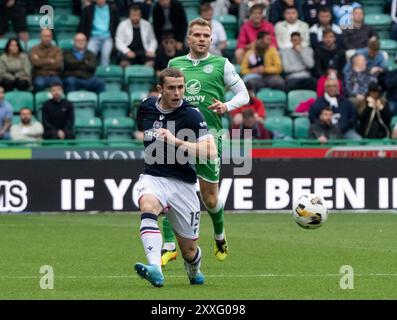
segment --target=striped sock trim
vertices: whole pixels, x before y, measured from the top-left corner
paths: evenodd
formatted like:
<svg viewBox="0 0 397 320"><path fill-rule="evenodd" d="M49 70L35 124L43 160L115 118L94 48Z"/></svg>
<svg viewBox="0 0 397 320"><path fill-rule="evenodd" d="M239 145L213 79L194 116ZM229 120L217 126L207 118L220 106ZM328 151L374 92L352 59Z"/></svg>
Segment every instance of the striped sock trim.
<svg viewBox="0 0 397 320"><path fill-rule="evenodd" d="M158 220L158 216L152 213L142 213L141 216L141 220L148 219L149 219L157 221Z"/></svg>
<svg viewBox="0 0 397 320"><path fill-rule="evenodd" d="M191 265L197 265L201 260L201 251L200 247L197 247L196 253L193 259L190 261L184 258L185 261Z"/></svg>

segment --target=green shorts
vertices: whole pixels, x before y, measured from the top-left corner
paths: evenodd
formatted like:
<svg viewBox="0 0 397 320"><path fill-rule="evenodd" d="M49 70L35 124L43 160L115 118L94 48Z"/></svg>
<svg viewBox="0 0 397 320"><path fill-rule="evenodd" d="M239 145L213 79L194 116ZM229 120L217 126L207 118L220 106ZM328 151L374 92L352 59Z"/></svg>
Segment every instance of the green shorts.
<svg viewBox="0 0 397 320"><path fill-rule="evenodd" d="M212 183L218 183L220 179L220 171L222 152L222 137L218 137L215 141L217 145L218 153L218 155L216 159L206 163L199 163L199 161L196 165L196 172L198 177L203 179L204 181Z"/></svg>

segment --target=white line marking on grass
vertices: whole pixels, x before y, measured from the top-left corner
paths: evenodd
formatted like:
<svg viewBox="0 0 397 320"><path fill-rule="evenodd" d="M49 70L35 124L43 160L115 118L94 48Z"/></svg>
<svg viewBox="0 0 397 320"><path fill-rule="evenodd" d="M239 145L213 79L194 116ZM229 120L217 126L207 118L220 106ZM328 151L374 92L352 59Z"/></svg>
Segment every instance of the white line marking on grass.
<svg viewBox="0 0 397 320"><path fill-rule="evenodd" d="M255 278L278 277L336 277L340 277L340 274L247 274L237 274L232 274L224 275L226 274L210 275L206 274L206 277L211 278ZM87 275L77 276L67 276L57 275L57 278L66 279L99 279L136 278L140 277L137 275L105 275L91 276ZM362 277L397 277L397 273L371 273L367 274L355 274L355 276ZM41 278L38 276L24 276L2 275L0 279L36 279ZM185 278L187 275L164 275L168 278Z"/></svg>

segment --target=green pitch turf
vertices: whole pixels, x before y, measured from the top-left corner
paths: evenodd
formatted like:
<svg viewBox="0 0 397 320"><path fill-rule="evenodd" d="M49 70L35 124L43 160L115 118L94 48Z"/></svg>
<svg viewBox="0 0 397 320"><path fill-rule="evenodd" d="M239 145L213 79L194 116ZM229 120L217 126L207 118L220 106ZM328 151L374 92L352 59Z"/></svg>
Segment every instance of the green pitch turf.
<svg viewBox="0 0 397 320"><path fill-rule="evenodd" d="M154 288L147 282L138 278L133 269L134 262L146 262L139 236L139 216L135 214L62 214L58 215L0 215L0 299L397 299L397 214L333 214L322 228L315 230L304 230L297 226L288 214L227 214L226 219L227 234L230 245L230 255L223 263L217 262L213 255L212 229L209 218L205 213L202 217L200 246L203 252L202 270L206 277L206 284L202 286L190 286L184 270L181 256L164 269L165 283L164 288ZM52 265L54 272L54 290L40 290L40 268L44 265ZM340 267L349 264L354 270L354 290L344 290L340 288Z"/></svg>

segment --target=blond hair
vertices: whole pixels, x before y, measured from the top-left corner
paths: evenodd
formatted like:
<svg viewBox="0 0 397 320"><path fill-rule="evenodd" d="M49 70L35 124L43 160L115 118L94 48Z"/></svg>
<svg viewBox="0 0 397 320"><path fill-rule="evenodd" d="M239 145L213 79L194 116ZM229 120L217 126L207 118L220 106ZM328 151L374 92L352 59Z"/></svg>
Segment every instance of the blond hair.
<svg viewBox="0 0 397 320"><path fill-rule="evenodd" d="M197 25L200 26L209 27L212 32L212 30L211 23L204 19L200 17L193 20L189 23L188 32L189 36L191 33L191 29L192 31L193 26Z"/></svg>

